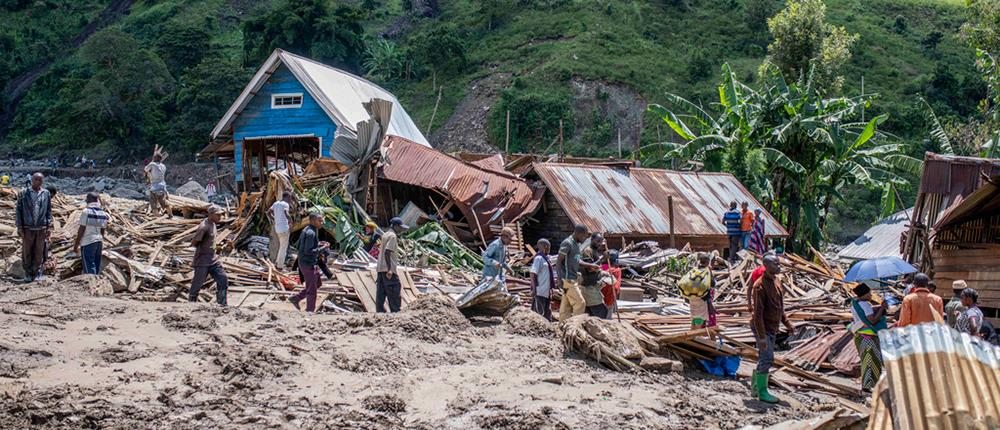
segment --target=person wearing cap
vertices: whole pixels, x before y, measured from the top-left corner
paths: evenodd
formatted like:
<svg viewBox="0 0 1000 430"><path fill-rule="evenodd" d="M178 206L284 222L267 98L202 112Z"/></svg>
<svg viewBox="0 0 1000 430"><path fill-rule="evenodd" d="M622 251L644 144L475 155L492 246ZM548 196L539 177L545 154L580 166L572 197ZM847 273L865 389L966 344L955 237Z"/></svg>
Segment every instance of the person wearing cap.
<svg viewBox="0 0 1000 430"><path fill-rule="evenodd" d="M512 241L515 233L510 227L504 227L501 231L499 238L495 239L482 253L484 265L482 272L483 279L504 278L504 270L510 270L507 260L507 247Z"/></svg>
<svg viewBox="0 0 1000 430"><path fill-rule="evenodd" d="M862 393L871 392L881 375L883 364L878 336L878 332L887 328L886 313L884 306L873 306L870 286L862 283L853 289L855 296L851 301L853 321L849 327L853 334L854 341L861 361L861 377Z"/></svg>
<svg viewBox="0 0 1000 430"><path fill-rule="evenodd" d="M962 302L961 295L962 291L967 287L967 283L963 280L955 280L952 286L953 292L953 296L949 302L944 307L944 316L948 324L951 328L955 328L955 325L958 318L966 309Z"/></svg>
<svg viewBox="0 0 1000 430"><path fill-rule="evenodd" d="M298 268L304 284L304 289L287 299L296 309L300 309L299 303L304 297L306 300L306 312L314 312L315 310L318 290L321 284L319 264L320 255L330 244L319 241L318 232L324 221L323 215L317 211L309 212L309 223L302 231L299 238L298 255Z"/></svg>
<svg viewBox="0 0 1000 430"><path fill-rule="evenodd" d="M274 202L266 213L267 217L272 224L271 235L269 245L269 258L275 265L277 269L283 270L285 267L290 234L290 206L289 202L292 198L291 192L286 191L282 193L282 198Z"/></svg>
<svg viewBox="0 0 1000 430"><path fill-rule="evenodd" d="M188 298L191 303L197 301L199 292L210 274L216 284L216 300L219 305L226 306L227 302L228 279L223 267L217 258L214 246L216 235L216 224L221 220L223 209L216 205L211 205L208 209L208 215L198 227L191 242L191 246L195 248L193 260L194 272Z"/></svg>
<svg viewBox="0 0 1000 430"><path fill-rule="evenodd" d="M376 308L376 312L385 313L385 302L388 301L390 312L399 312L401 305L401 284L399 280L397 271L398 263L398 235L409 228L400 217L395 217L390 220L389 230L382 236L377 265Z"/></svg>
<svg viewBox="0 0 1000 430"><path fill-rule="evenodd" d="M365 252L377 258L378 254L378 245L381 235L378 231L378 227L376 223L372 221L367 221L364 227L364 231L361 237Z"/></svg>

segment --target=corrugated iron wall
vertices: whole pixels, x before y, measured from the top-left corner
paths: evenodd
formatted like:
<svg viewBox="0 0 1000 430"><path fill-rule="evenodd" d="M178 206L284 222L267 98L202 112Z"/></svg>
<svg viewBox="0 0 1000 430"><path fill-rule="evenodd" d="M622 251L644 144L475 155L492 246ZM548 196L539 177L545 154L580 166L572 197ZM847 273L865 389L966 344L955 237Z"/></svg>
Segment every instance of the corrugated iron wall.
<svg viewBox="0 0 1000 430"><path fill-rule="evenodd" d="M882 397L891 415L892 428L899 430L948 429L1000 429L1000 349L982 340L957 331L942 324L927 323L883 331L879 335L885 368L886 393ZM884 413L876 407L868 429L887 428Z"/></svg>

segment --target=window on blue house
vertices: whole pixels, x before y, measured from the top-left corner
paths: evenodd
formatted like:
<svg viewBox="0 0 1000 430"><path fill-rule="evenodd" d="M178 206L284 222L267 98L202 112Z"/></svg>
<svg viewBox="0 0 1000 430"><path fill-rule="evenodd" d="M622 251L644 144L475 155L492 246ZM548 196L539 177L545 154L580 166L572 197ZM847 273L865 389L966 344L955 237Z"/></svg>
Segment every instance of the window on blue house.
<svg viewBox="0 0 1000 430"><path fill-rule="evenodd" d="M298 108L302 106L303 98L303 93L294 93L292 94L273 94L271 100L271 107L275 109L288 108Z"/></svg>

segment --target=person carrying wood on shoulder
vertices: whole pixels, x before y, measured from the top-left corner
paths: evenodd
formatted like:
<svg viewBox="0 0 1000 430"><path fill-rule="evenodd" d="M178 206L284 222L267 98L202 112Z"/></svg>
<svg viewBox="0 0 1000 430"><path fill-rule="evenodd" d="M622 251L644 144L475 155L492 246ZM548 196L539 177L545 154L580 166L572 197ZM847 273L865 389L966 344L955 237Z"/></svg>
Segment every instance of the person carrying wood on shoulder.
<svg viewBox="0 0 1000 430"><path fill-rule="evenodd" d="M304 297L306 300L306 312L315 312L317 295L321 282L319 264L320 253L330 246L328 242L319 241L319 230L325 221L321 212L314 211L309 213L309 223L300 234L298 252L298 261L299 269L304 282L304 289L289 298L289 302L297 309L301 309L299 303Z"/></svg>
<svg viewBox="0 0 1000 430"><path fill-rule="evenodd" d="M216 300L219 305L226 306L227 302L228 278L221 263L217 258L214 246L216 235L216 224L221 220L223 209L215 204L208 207L208 216L204 219L195 232L191 244L195 249L193 260L194 272L188 298L190 302L197 302L199 290L204 286L209 274L216 283Z"/></svg>
<svg viewBox="0 0 1000 430"><path fill-rule="evenodd" d="M783 302L783 294L781 270L778 258L774 255L767 255L762 259L765 270L763 276L756 281L752 288L753 306L751 314L751 329L756 341L758 352L758 359L757 366L753 374L751 384L753 397L768 403L775 403L779 400L768 392L769 370L773 363L777 335L780 329L779 324L783 324L790 334L794 334L794 328L784 313Z"/></svg>
<svg viewBox="0 0 1000 430"><path fill-rule="evenodd" d="M398 235L409 228L400 217L395 217L390 220L389 228L382 237L378 259L377 268L376 303L376 312L385 313L385 302L388 301L389 311L394 313L399 311L401 307L401 284L397 271L399 258L398 251Z"/></svg>
<svg viewBox="0 0 1000 430"><path fill-rule="evenodd" d="M166 166L162 163L163 157L160 153L155 153L151 162L144 167L144 172L147 184L149 188L149 198L150 210L153 215L158 215L162 209L169 217L171 213L165 179Z"/></svg>

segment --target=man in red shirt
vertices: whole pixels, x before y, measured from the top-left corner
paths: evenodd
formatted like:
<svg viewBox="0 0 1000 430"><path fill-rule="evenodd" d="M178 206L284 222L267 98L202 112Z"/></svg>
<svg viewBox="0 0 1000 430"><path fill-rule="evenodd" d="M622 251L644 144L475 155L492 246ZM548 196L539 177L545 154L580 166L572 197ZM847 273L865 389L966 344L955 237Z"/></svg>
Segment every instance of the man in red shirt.
<svg viewBox="0 0 1000 430"><path fill-rule="evenodd" d="M744 201L741 206L741 230L742 234L741 241L741 249L748 249L749 247L751 237L755 218L753 211L749 210L748 202Z"/></svg>
<svg viewBox="0 0 1000 430"><path fill-rule="evenodd" d="M775 403L779 400L767 391L769 380L769 370L774 360L774 350L776 346L776 337L780 330L780 325L784 325L790 334L794 333L794 328L784 313L783 304L783 293L780 263L776 255L768 255L763 258L765 273L753 284L752 293L751 329L756 341L758 356L757 365L752 378L752 392L755 398L768 403Z"/></svg>

